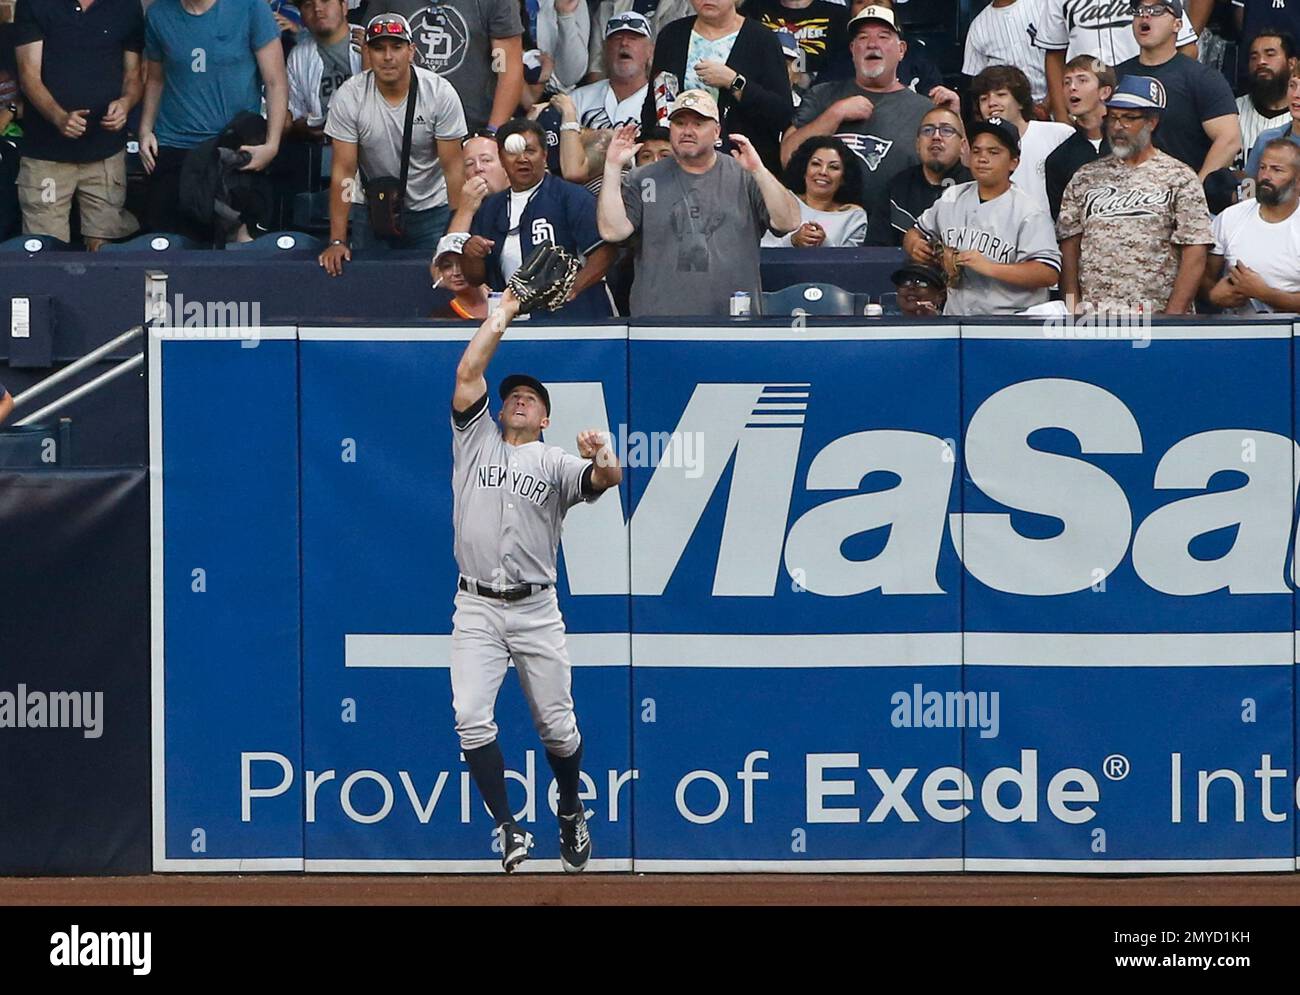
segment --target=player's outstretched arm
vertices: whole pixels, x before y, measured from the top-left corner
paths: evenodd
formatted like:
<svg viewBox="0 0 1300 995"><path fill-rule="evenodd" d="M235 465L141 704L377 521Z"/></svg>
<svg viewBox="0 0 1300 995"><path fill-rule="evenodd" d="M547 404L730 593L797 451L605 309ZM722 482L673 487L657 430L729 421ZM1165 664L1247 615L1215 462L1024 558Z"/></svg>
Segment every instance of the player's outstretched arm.
<svg viewBox="0 0 1300 995"><path fill-rule="evenodd" d="M506 329L519 311L519 302L512 291L507 288L498 306L480 326L469 343L457 367L453 404L454 411L465 411L487 393L486 370Z"/></svg>
<svg viewBox="0 0 1300 995"><path fill-rule="evenodd" d="M597 430L587 430L580 433L577 438L578 454L585 459L591 459L593 463L591 482L592 487L597 493L618 486L622 479L622 470L614 449L610 446L607 434Z"/></svg>

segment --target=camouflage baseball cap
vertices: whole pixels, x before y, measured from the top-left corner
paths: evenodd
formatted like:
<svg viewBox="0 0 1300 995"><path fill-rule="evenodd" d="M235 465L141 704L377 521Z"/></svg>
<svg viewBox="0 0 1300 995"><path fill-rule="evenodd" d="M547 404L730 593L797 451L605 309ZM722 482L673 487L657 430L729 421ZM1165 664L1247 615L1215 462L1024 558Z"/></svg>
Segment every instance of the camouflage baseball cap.
<svg viewBox="0 0 1300 995"><path fill-rule="evenodd" d="M674 115L683 110L690 110L702 116L720 123L720 116L717 104L713 97L704 90L692 89L679 93L673 102L668 116L670 120Z"/></svg>

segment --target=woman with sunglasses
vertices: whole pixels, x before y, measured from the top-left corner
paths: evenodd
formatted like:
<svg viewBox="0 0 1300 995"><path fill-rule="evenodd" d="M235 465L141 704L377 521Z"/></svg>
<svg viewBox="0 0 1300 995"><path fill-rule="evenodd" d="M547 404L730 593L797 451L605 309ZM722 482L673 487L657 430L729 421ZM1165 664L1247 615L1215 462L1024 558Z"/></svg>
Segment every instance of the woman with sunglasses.
<svg viewBox="0 0 1300 995"><path fill-rule="evenodd" d="M792 156L785 173L785 184L800 201L801 226L783 237L767 233L760 243L766 247L797 247L804 248L858 246L863 244L867 229L867 215L863 208L850 200L853 191L861 189L861 168L859 160L840 139L829 136L816 136L805 141Z"/></svg>

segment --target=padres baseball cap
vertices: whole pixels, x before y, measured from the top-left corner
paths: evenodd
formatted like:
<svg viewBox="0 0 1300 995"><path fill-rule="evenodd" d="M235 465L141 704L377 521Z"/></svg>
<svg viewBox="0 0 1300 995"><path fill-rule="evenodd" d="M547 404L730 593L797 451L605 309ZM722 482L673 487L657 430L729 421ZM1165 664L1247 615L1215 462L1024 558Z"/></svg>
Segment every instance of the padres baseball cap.
<svg viewBox="0 0 1300 995"><path fill-rule="evenodd" d="M999 118L991 118L972 124L967 130L967 140L973 143L974 138L981 133L993 135L1016 157L1021 155L1019 133L1014 125Z"/></svg>
<svg viewBox="0 0 1300 995"><path fill-rule="evenodd" d="M526 374L515 373L507 376L500 384L498 393L503 402L517 386L527 386L536 392L542 400L548 416L551 412L551 404L549 393L544 385L538 379Z"/></svg>
<svg viewBox="0 0 1300 995"><path fill-rule="evenodd" d="M946 276L943 271L933 267L914 262L909 262L891 274L891 280L896 287L901 285L908 280L919 280L936 289L942 289L946 287Z"/></svg>
<svg viewBox="0 0 1300 995"><path fill-rule="evenodd" d="M782 48L783 53L787 59L798 59L801 53L799 43L793 34L786 30L778 30L776 34Z"/></svg>
<svg viewBox="0 0 1300 995"><path fill-rule="evenodd" d="M652 37L653 33L649 22L644 15L632 10L611 16L607 21L603 37L608 38L618 31L630 31L648 37Z"/></svg>
<svg viewBox="0 0 1300 995"><path fill-rule="evenodd" d="M902 37L902 29L898 24L893 10L883 6L869 5L849 20L847 25L850 38L854 37L857 33L858 29L866 23L872 21L883 23L895 32L898 36Z"/></svg>
<svg viewBox="0 0 1300 995"><path fill-rule="evenodd" d="M1111 96L1106 102L1106 107L1162 111L1166 106L1166 91L1160 80L1148 76L1129 75L1122 78Z"/></svg>
<svg viewBox="0 0 1300 995"><path fill-rule="evenodd" d="M670 119L680 111L689 110L720 123L720 116L717 104L713 97L703 90L697 89L691 89L678 94L672 104L668 117Z"/></svg>
<svg viewBox="0 0 1300 995"><path fill-rule="evenodd" d="M366 26L365 35L367 44L387 38L397 39L410 43L412 38L410 26L406 18L399 14L388 13L378 15L371 19Z"/></svg>

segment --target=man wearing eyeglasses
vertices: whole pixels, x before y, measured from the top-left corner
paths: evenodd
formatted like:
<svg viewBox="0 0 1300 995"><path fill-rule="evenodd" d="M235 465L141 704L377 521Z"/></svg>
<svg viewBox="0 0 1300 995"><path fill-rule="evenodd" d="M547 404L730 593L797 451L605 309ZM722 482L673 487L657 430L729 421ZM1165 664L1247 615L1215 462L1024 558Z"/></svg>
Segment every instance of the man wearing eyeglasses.
<svg viewBox="0 0 1300 995"><path fill-rule="evenodd" d="M1107 130L1113 154L1081 167L1065 189L1056 229L1062 251L1061 292L1073 311L1132 312L1139 309L1175 315L1190 313L1213 239L1203 186L1189 167L1154 146L1152 137L1167 101L1162 84L1152 77L1130 76L1123 78L1107 103Z"/></svg>
<svg viewBox="0 0 1300 995"><path fill-rule="evenodd" d="M1155 146L1190 166L1203 182L1214 170L1231 167L1241 148L1239 120L1235 98L1225 77L1215 70L1176 50L1175 36L1185 18L1182 0L1143 0L1133 6L1133 32L1140 49L1139 55L1115 66L1117 76L1138 75L1158 79L1163 85L1168 99L1155 134Z"/></svg>
<svg viewBox="0 0 1300 995"><path fill-rule="evenodd" d="M925 114L917 133L916 148L919 163L898 173L867 207L869 228L865 244L873 246L901 246L905 234L947 188L972 180L972 175L961 160L968 152L963 122L960 116L947 107L935 107Z"/></svg>
<svg viewBox="0 0 1300 995"><path fill-rule="evenodd" d="M1067 124L1069 119L1062 87L1066 62L1082 54L1095 56L1114 68L1138 54L1139 48L1132 29L1133 15L1125 0L1042 0L1031 34L1034 44L1045 50L1044 66L1053 119ZM1197 33L1189 19L1183 19L1176 41L1180 51L1194 58L1196 54Z"/></svg>

